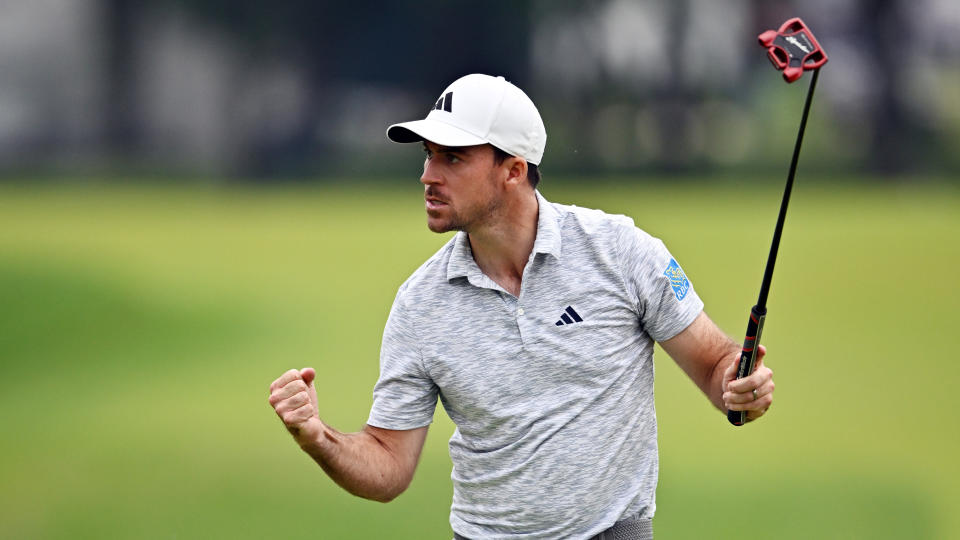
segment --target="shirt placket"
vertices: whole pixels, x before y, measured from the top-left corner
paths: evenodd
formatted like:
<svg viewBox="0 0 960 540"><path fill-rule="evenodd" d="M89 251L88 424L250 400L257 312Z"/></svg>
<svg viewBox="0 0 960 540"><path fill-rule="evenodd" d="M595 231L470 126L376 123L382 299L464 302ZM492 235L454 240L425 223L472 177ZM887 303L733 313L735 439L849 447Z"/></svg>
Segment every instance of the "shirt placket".
<svg viewBox="0 0 960 540"><path fill-rule="evenodd" d="M535 280L537 265L537 253L533 252L524 270L521 281L521 287L519 297L515 299L515 305L513 311L521 340L525 348L527 348L529 341L536 336L536 322L532 316L534 312L531 310L533 298L535 297Z"/></svg>

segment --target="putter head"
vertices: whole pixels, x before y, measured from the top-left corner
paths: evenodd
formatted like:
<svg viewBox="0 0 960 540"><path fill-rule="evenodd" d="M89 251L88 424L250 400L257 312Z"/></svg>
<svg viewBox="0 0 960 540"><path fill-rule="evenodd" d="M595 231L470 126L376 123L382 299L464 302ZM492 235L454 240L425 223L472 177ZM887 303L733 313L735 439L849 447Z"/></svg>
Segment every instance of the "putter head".
<svg viewBox="0 0 960 540"><path fill-rule="evenodd" d="M783 23L778 30L768 30L762 33L758 37L759 44L767 49L768 57L776 69L781 71L785 81L789 83L793 82L800 78L804 70L810 70L819 68L828 61L828 57L810 30L800 18L792 18Z"/></svg>

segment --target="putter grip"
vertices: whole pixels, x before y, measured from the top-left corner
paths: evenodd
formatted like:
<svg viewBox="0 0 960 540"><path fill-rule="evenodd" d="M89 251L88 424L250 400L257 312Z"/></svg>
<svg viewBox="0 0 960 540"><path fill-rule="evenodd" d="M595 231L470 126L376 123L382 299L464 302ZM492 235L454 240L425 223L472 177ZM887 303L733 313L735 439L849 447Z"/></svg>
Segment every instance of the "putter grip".
<svg viewBox="0 0 960 540"><path fill-rule="evenodd" d="M736 378L739 379L747 376L753 372L756 362L757 351L767 309L754 305L751 311L743 346L740 357L738 369ZM746 411L738 411L728 410L727 415L728 421L735 426L742 426L746 421Z"/></svg>

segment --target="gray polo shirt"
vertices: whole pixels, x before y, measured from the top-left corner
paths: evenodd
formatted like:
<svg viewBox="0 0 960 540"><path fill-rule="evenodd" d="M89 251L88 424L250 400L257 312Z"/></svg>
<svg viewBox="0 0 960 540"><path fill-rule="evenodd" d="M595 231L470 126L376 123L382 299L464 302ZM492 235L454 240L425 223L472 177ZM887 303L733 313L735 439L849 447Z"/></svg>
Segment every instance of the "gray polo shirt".
<svg viewBox="0 0 960 540"><path fill-rule="evenodd" d="M381 371L368 424L386 429L407 430L431 424L438 396L457 428L449 443L454 491L450 522L454 531L469 538L584 538L597 534L620 519L638 514L653 517L658 464L653 385L653 345L680 333L702 312L703 304L662 242L635 227L631 218L547 202L538 192L539 212L536 242L523 274L520 296L514 297L481 272L473 259L466 233L458 233L400 287L385 328L381 352Z"/></svg>

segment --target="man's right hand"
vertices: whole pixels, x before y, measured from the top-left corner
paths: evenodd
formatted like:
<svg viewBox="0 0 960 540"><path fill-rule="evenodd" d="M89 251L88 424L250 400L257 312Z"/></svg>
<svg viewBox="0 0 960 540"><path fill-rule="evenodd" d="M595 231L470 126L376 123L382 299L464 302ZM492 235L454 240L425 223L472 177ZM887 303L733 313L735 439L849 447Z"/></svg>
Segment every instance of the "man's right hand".
<svg viewBox="0 0 960 540"><path fill-rule="evenodd" d="M307 439L314 438L323 430L318 414L317 396L316 391L312 383L316 375L315 369L307 367L301 370L292 369L286 372L271 384L269 402L292 435L302 444Z"/></svg>

